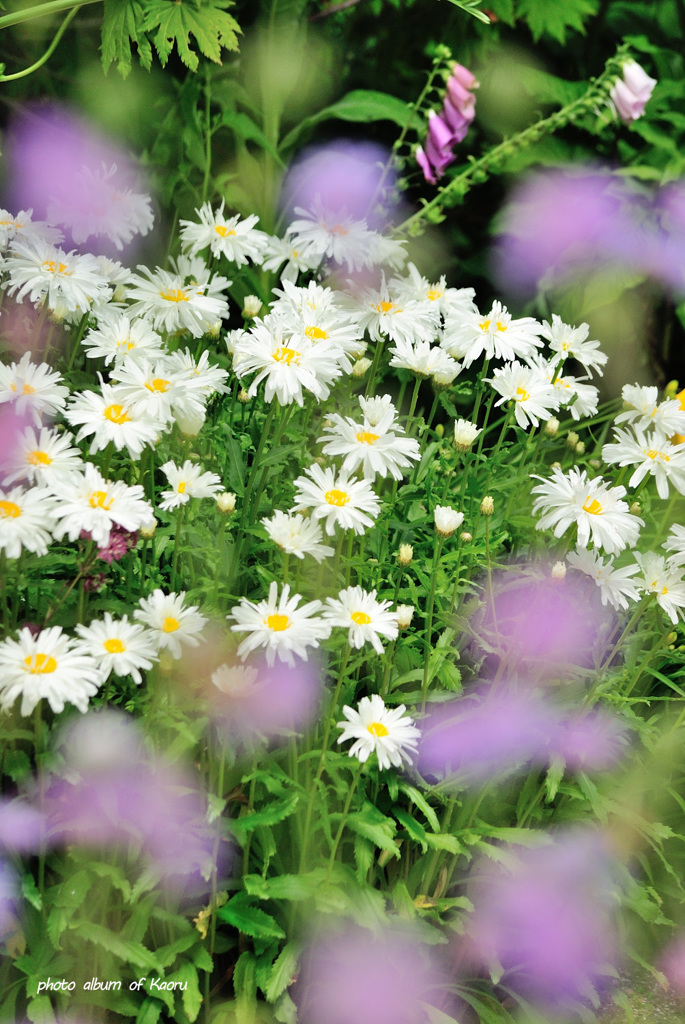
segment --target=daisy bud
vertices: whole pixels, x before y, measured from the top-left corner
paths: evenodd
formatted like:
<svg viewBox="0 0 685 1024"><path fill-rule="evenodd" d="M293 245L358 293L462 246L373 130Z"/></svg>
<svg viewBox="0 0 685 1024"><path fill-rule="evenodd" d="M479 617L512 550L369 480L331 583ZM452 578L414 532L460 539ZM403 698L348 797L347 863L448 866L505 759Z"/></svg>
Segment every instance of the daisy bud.
<svg viewBox="0 0 685 1024"><path fill-rule="evenodd" d="M667 635L666 639L666 643L672 647L677 639L677 633L673 631Z"/></svg>
<svg viewBox="0 0 685 1024"><path fill-rule="evenodd" d="M486 495L482 500L480 507L480 514L484 516L491 516L494 512L494 500L492 496Z"/></svg>
<svg viewBox="0 0 685 1024"><path fill-rule="evenodd" d="M238 394L237 398L240 403L245 404L250 401L250 397L248 391L243 387Z"/></svg>
<svg viewBox="0 0 685 1024"><path fill-rule="evenodd" d="M579 441L579 435L573 431L569 431L566 438L566 444L571 450L575 450L576 446Z"/></svg>
<svg viewBox="0 0 685 1024"><path fill-rule="evenodd" d="M153 537L156 531L157 525L157 521L153 518L151 525L147 526L141 526L139 529L140 536L145 539L149 539Z"/></svg>
<svg viewBox="0 0 685 1024"><path fill-rule="evenodd" d="M575 447L575 453L578 455L582 455L585 451L585 444L583 441L579 441Z"/></svg>
<svg viewBox="0 0 685 1024"><path fill-rule="evenodd" d="M443 537L448 537L457 530L464 520L464 514L455 510L449 506L436 506L434 513L434 521L438 534Z"/></svg>
<svg viewBox="0 0 685 1024"><path fill-rule="evenodd" d="M398 563L402 566L408 566L411 564L413 557L413 546L409 544L401 544L399 548L398 559Z"/></svg>
<svg viewBox="0 0 685 1024"><path fill-rule="evenodd" d="M553 469L557 468L561 469L561 463L558 461L556 461L551 464L550 468Z"/></svg>
<svg viewBox="0 0 685 1024"><path fill-rule="evenodd" d="M464 543L470 543L473 539L472 534L467 531L465 531L460 534L460 540Z"/></svg>
<svg viewBox="0 0 685 1024"><path fill-rule="evenodd" d="M175 410L174 417L179 430L184 437L193 438L198 435L204 423L206 414L204 409L183 409L185 411Z"/></svg>
<svg viewBox="0 0 685 1024"><path fill-rule="evenodd" d="M635 501L630 504L629 509L629 513L633 515L639 516L642 510L639 502Z"/></svg>
<svg viewBox="0 0 685 1024"><path fill-rule="evenodd" d="M230 514L235 510L236 504L236 493L226 491L217 495L215 500L219 511L226 514Z"/></svg>
<svg viewBox="0 0 685 1024"><path fill-rule="evenodd" d="M208 336L215 339L219 337L221 329L222 324L221 320L217 320L212 323L206 332Z"/></svg>
<svg viewBox="0 0 685 1024"><path fill-rule="evenodd" d="M436 435L441 438L444 436L444 424L440 423L436 425L435 430Z"/></svg>
<svg viewBox="0 0 685 1024"><path fill-rule="evenodd" d="M597 469L601 468L602 465L601 460L597 459L591 459L590 461L589 459L589 464L592 468Z"/></svg>
<svg viewBox="0 0 685 1024"><path fill-rule="evenodd" d="M550 417L546 422L544 428L544 432L547 436L551 437L555 437L558 432L560 424L559 420L555 417Z"/></svg>
<svg viewBox="0 0 685 1024"><path fill-rule="evenodd" d="M245 297L243 306L242 315L245 319L257 317L262 307L262 301L256 295L249 295Z"/></svg>
<svg viewBox="0 0 685 1024"><path fill-rule="evenodd" d="M372 364L372 360L365 357L358 360L352 367L351 374L357 378L362 378L368 371Z"/></svg>
<svg viewBox="0 0 685 1024"><path fill-rule="evenodd" d="M414 612L414 606L408 605L398 605L396 611L397 623L399 630L405 630L410 627Z"/></svg>
<svg viewBox="0 0 685 1024"><path fill-rule="evenodd" d="M665 397L668 399L673 399L678 396L679 388L679 382L676 380L672 380L667 383L665 390Z"/></svg>
<svg viewBox="0 0 685 1024"><path fill-rule="evenodd" d="M481 429L476 427L473 423L464 419L458 419L454 425L454 445L457 450L461 452L468 452L477 436L481 433Z"/></svg>
<svg viewBox="0 0 685 1024"><path fill-rule="evenodd" d="M555 582L563 582L566 576L566 564L562 561L557 561L552 567L550 575L551 580Z"/></svg>

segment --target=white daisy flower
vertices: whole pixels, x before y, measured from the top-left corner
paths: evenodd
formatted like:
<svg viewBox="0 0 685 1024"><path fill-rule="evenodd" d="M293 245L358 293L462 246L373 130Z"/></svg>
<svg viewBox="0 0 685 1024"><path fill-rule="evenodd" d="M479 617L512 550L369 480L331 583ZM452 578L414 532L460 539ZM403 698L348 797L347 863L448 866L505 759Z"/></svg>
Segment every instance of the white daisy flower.
<svg viewBox="0 0 685 1024"><path fill-rule="evenodd" d="M477 311L466 314L450 314L446 319L441 344L454 359L463 359L466 368L482 356L488 359L497 358L509 362L519 358L527 358L543 345L539 337L543 327L534 318L528 317L513 319L507 309L500 302L495 301L490 311L484 315Z"/></svg>
<svg viewBox="0 0 685 1024"><path fill-rule="evenodd" d="M281 281L295 284L300 273L312 272L319 266L321 259L317 254L298 249L290 237L280 238L274 236L268 236L265 251L265 258L262 263L263 269L276 272L282 267L280 274Z"/></svg>
<svg viewBox="0 0 685 1024"><path fill-rule="evenodd" d="M56 478L76 472L81 472L83 468L83 461L79 450L71 446L72 435L43 427L38 434L33 428L28 427L15 439L11 452L0 457L0 470L5 486L17 480L27 479L32 484L44 485Z"/></svg>
<svg viewBox="0 0 685 1024"><path fill-rule="evenodd" d="M540 369L534 366L525 366L516 361L493 371L493 378L485 378L502 397L494 405L499 406L510 400L514 402L514 410L517 423L523 430L531 424L536 428L539 424L539 420L547 420L559 407L559 394Z"/></svg>
<svg viewBox="0 0 685 1024"><path fill-rule="evenodd" d="M608 554L617 554L626 547L633 547L636 543L643 520L631 514L627 503L621 500L626 493L624 486L611 487L600 478L589 480L586 471L573 468L566 474L558 467L554 467L552 479L546 480L532 473L532 477L543 482L532 489L532 493L540 495L533 504L533 513L544 513L536 526L540 530L553 528L555 537L559 537L573 524L577 525L579 547L587 547L591 538L594 546L604 548Z"/></svg>
<svg viewBox="0 0 685 1024"><path fill-rule="evenodd" d="M45 487L36 487L25 491L21 486L10 490L0 490L0 550L4 551L9 558L18 558L24 548L41 556L46 554L52 538L52 520L49 515L53 504L50 492Z"/></svg>
<svg viewBox="0 0 685 1024"><path fill-rule="evenodd" d="M226 384L228 377L228 372L220 367L209 362L209 354L206 350L200 354L200 358L196 359L187 348L183 350L179 349L167 357L166 361L173 374L178 373L180 381L187 381L206 398L218 393L225 394L230 390Z"/></svg>
<svg viewBox="0 0 685 1024"><path fill-rule="evenodd" d="M418 442L411 438L403 437L404 429L395 422L396 411L393 405L389 405L384 417L372 425L365 417L361 424L350 418L331 413L328 418L329 424L324 427L325 434L317 440L327 442L322 449L325 454L345 457L341 468L351 474L361 466L364 477L372 482L378 474L384 478L389 475L396 480L402 479L403 471L411 468L412 462L420 460L420 450Z"/></svg>
<svg viewBox="0 0 685 1024"><path fill-rule="evenodd" d="M597 551L579 547L575 552L568 553L567 560L571 567L593 579L599 589L603 605L611 604L615 609L627 609L630 601L639 601L639 592L637 582L631 578L638 572L638 566L634 564L618 569L614 569L614 559L610 557L605 562Z"/></svg>
<svg viewBox="0 0 685 1024"><path fill-rule="evenodd" d="M10 245L9 254L5 266L9 276L8 295L14 295L20 304L26 296L36 306L47 305L49 309L63 316L67 312L78 311L82 314L91 308L94 303L106 302L111 296L111 290L101 275L95 257L89 254L80 255L75 251L67 252L44 241L40 237L22 238L17 236Z"/></svg>
<svg viewBox="0 0 685 1024"><path fill-rule="evenodd" d="M606 354L601 352L598 340L587 340L589 332L589 324L583 323L577 327L573 327L564 323L558 315L552 314L552 323L544 321L542 327L541 336L547 340L550 347L554 352L561 354L563 358L572 357L582 364L587 372L596 371L601 375L608 358Z"/></svg>
<svg viewBox="0 0 685 1024"><path fill-rule="evenodd" d="M336 599L326 598L328 607L323 612L324 616L332 625L348 629L348 643L352 648L361 649L366 643L370 643L379 656L384 654L384 648L380 636L393 641L398 635L397 614L388 611L393 602L384 600L377 601L375 589L370 592L364 590L359 586L347 588L341 591Z"/></svg>
<svg viewBox="0 0 685 1024"><path fill-rule="evenodd" d="M294 654L306 661L308 647L318 648L320 641L330 637L331 626L317 614L322 608L321 602L316 600L299 607L301 596L296 594L291 597L289 585L284 585L279 598L277 582L271 582L268 599L255 603L243 598L227 618L235 620L235 624L230 627L232 632L246 632L250 634L239 644L238 653L243 660L251 653L259 648L265 648L267 664L273 665L277 657L291 666L295 665Z"/></svg>
<svg viewBox="0 0 685 1024"><path fill-rule="evenodd" d="M326 399L330 393L329 385L341 375L341 350L328 341L313 341L301 335L285 337L282 323L277 317L255 323L244 339L236 343L234 351L234 370L239 379L253 372L258 371L248 390L248 395L254 398L261 382L265 380L264 400L271 402L275 397L280 405L287 405L295 401L301 408L304 404L303 389L312 392L319 401Z"/></svg>
<svg viewBox="0 0 685 1024"><path fill-rule="evenodd" d="M370 397L358 396L358 400L366 421L373 428L378 426L382 423L388 423L388 414L392 415L392 424L397 416L397 410L393 404L391 395L386 394L381 396L374 396Z"/></svg>
<svg viewBox="0 0 685 1024"><path fill-rule="evenodd" d="M347 215L344 209L337 214L323 208L320 199L317 195L310 211L296 206L295 211L299 218L289 225L286 234L295 249L321 261L328 257L338 264L345 264L349 273L358 271L372 265L374 255L371 240L375 233L368 230L366 220L356 221Z"/></svg>
<svg viewBox="0 0 685 1024"><path fill-rule="evenodd" d="M410 763L417 752L417 745L421 735L412 718L404 714L407 708L403 704L390 711L379 694L369 697L363 697L355 710L347 705L343 709L346 721L337 722L337 726L343 731L337 742L342 743L352 739L356 740L348 751L350 757L354 756L364 764L375 750L380 769L401 768L404 762Z"/></svg>
<svg viewBox="0 0 685 1024"><path fill-rule="evenodd" d="M670 528L669 535L666 541L662 545L666 551L671 553L668 559L669 564L678 565L685 562L685 526L678 524L673 524Z"/></svg>
<svg viewBox="0 0 685 1024"><path fill-rule="evenodd" d="M406 247L409 243L404 239L395 239L375 231L370 233L369 244L369 258L371 265L382 267L397 271L402 269L406 263L407 259Z"/></svg>
<svg viewBox="0 0 685 1024"><path fill-rule="evenodd" d="M72 704L85 714L89 699L96 693L101 680L100 670L94 658L79 649L77 642L66 636L60 627L50 627L34 636L28 627L23 627L16 640L9 638L0 643L0 708L8 710L18 697L22 697L20 715L29 716L41 699L46 699L55 714L63 711L65 703Z"/></svg>
<svg viewBox="0 0 685 1024"><path fill-rule="evenodd" d="M142 359L138 362L129 361L114 368L110 375L112 380L117 383L116 393L120 401L139 415L147 417L154 422L168 424L175 418L178 412L185 416L204 415L205 405L202 383L197 382L175 363L166 358L152 363Z"/></svg>
<svg viewBox="0 0 685 1024"><path fill-rule="evenodd" d="M172 461L166 462L161 468L171 485L171 489L163 491L161 495L163 499L159 507L164 510L170 510L188 502L192 498L214 497L223 487L219 476L212 472L202 472L201 467L194 464L187 459L180 468Z"/></svg>
<svg viewBox="0 0 685 1024"><path fill-rule="evenodd" d="M426 341L413 343L399 343L390 349L391 355L390 366L407 369L417 376L425 379L432 377L435 382L441 386L448 386L458 376L462 368L445 350Z"/></svg>
<svg viewBox="0 0 685 1024"><path fill-rule="evenodd" d="M454 445L457 450L461 452L467 452L472 446L478 435L482 432L482 428L477 428L472 422L460 418L455 421L454 428Z"/></svg>
<svg viewBox="0 0 685 1024"><path fill-rule="evenodd" d="M350 372L354 360L363 354L366 349L366 343L363 338L363 332L355 322L350 320L349 316L336 309L322 310L318 309L310 310L306 308L299 313L288 311L283 314L283 322L285 331L292 334L291 341L298 347L297 340L303 336L315 345L325 341L339 350L338 360L341 366L346 372Z"/></svg>
<svg viewBox="0 0 685 1024"><path fill-rule="evenodd" d="M142 358L154 361L165 354L164 344L160 335L154 331L146 320L139 318L135 319L117 312L112 315L103 317L97 329L91 329L84 337L82 343L88 356L94 359L103 358L105 365L119 364L129 359L138 359Z"/></svg>
<svg viewBox="0 0 685 1024"><path fill-rule="evenodd" d="M447 537L454 533L462 524L464 520L464 513L456 510L449 506L443 506L437 505L434 511L434 521L436 530L440 536Z"/></svg>
<svg viewBox="0 0 685 1024"><path fill-rule="evenodd" d="M298 286L287 281L282 281L282 288L273 288L274 294L279 297L272 305L274 310L286 320L290 317L295 317L298 321L302 316L312 313L322 314L336 312L341 316L344 312L339 303L339 295L330 288L311 280L306 286Z"/></svg>
<svg viewBox="0 0 685 1024"><path fill-rule="evenodd" d="M43 415L51 416L63 410L70 390L61 383L63 379L59 373L53 371L47 362L36 364L31 362L31 352L26 352L18 363L14 362L9 366L0 363L0 403L13 401L18 417L28 413L32 415L36 426L40 428Z"/></svg>
<svg viewBox="0 0 685 1024"><path fill-rule="evenodd" d="M119 452L125 447L132 459L139 459L145 447L155 445L165 427L165 421L157 419L138 409L127 398L128 392L121 386L115 387L105 383L101 379L101 393L88 390L73 395L64 416L72 426L80 426L76 438L77 443L92 434L93 438L90 448L90 455L105 448L111 442Z"/></svg>
<svg viewBox="0 0 685 1024"><path fill-rule="evenodd" d="M140 685L142 681L140 669L149 670L158 659L158 652L150 634L144 626L130 622L126 614L120 619L114 619L110 612L105 612L102 620L92 620L88 626L80 623L76 625L75 629L82 642L76 648L84 651L97 661L103 683L113 673L119 676L131 676L136 684Z"/></svg>
<svg viewBox="0 0 685 1024"><path fill-rule="evenodd" d="M16 236L28 239L37 236L51 245L60 244L63 240L63 234L58 229L43 222L32 220L33 210L21 210L15 215L4 209L0 208L0 251L4 251L8 245Z"/></svg>
<svg viewBox="0 0 685 1024"><path fill-rule="evenodd" d="M636 487L649 474L654 476L659 497L665 499L669 494L669 480L679 493L685 493L685 444L672 444L658 427L647 434L638 426L634 426L634 432L615 427L614 436L618 439L616 443L605 444L602 449L603 461L621 466L637 466L629 481L629 487Z"/></svg>
<svg viewBox="0 0 685 1024"><path fill-rule="evenodd" d="M154 272L143 266L138 266L139 274L131 274L131 284L127 292L128 298L132 300L128 315L148 317L155 329L169 332L188 331L193 337L198 338L206 334L216 321L228 317L228 305L225 299L208 293L208 286L195 283L186 283L186 277L157 268Z"/></svg>
<svg viewBox="0 0 685 1024"><path fill-rule="evenodd" d="M146 625L152 633L151 638L158 650L167 649L172 657L178 659L182 654L182 645L197 647L200 642L199 636L208 619L199 613L198 606L185 607L185 592L165 594L161 589L156 588L151 595L140 600L138 609L134 610L134 618Z"/></svg>
<svg viewBox="0 0 685 1024"><path fill-rule="evenodd" d="M113 290L112 302L123 302L126 292L126 286L130 283L131 275L130 269L122 265L119 261L113 260L103 255L99 255L95 257L101 275ZM116 310L117 314L122 311Z"/></svg>
<svg viewBox="0 0 685 1024"><path fill-rule="evenodd" d="M230 664L224 663L213 672L211 678L212 684L223 693L232 697L239 697L250 691L259 677L259 671L254 667L247 665Z"/></svg>
<svg viewBox="0 0 685 1024"><path fill-rule="evenodd" d="M325 530L330 537L334 534L336 522L343 530L353 529L356 534L361 534L372 525L380 510L380 502L367 480L350 479L348 473L343 470L338 475L333 468L324 469L316 463L305 470L305 475L299 477L293 482L296 488L294 512L310 508L315 519L326 519Z"/></svg>
<svg viewBox="0 0 685 1024"><path fill-rule="evenodd" d="M665 558L650 551L643 554L636 552L635 556L643 577L638 581L644 593L656 595L657 604L666 612L674 626L677 623L680 609L685 607L685 584L682 566L668 565Z"/></svg>
<svg viewBox="0 0 685 1024"><path fill-rule="evenodd" d="M271 540L287 553L303 559L306 554L311 555L319 564L325 558L334 554L334 548L322 543L322 529L320 524L297 513L288 513L276 510L270 518L266 517L261 520Z"/></svg>
<svg viewBox="0 0 685 1024"><path fill-rule="evenodd" d="M184 220L179 221L182 247L193 256L209 246L213 256L217 258L222 255L239 267L250 262L260 264L267 246L268 235L255 227L259 220L258 216L253 214L244 219L237 215L227 218L223 214L224 200L214 213L210 202L204 203L201 208L195 210L200 223Z"/></svg>
<svg viewBox="0 0 685 1024"><path fill-rule="evenodd" d="M645 430L657 426L668 438L675 433L685 434L685 411L676 397L659 403L657 386L643 386L637 385L625 385L622 389L623 401L628 408L616 416L616 423L628 422Z"/></svg>
<svg viewBox="0 0 685 1024"><path fill-rule="evenodd" d="M145 499L142 485L129 486L120 481L106 481L94 464L86 463L82 474L51 483L50 489L55 501L47 514L56 522L52 531L58 540L67 535L70 541L75 541L83 531L88 532L99 547L105 547L109 539L111 528L115 524L130 532L135 532L142 527L151 527L155 520L152 507Z"/></svg>
<svg viewBox="0 0 685 1024"><path fill-rule="evenodd" d="M430 342L436 339L438 331L435 314L429 303L412 301L400 302L397 296L391 294L384 278L379 289L364 289L359 294L348 297L346 304L352 314L357 318L360 329L367 330L372 340L378 342L387 338L399 345L408 347L419 342Z"/></svg>
<svg viewBox="0 0 685 1024"><path fill-rule="evenodd" d="M400 278L393 278L390 282L390 287L400 300L409 301L428 302L434 308L437 319L441 315L445 316L449 313L470 313L478 312L473 302L475 295L475 288L447 288L445 275L441 277L437 283L432 283L422 276L414 264L410 263L407 266L407 276Z"/></svg>
<svg viewBox="0 0 685 1024"><path fill-rule="evenodd" d="M104 162L98 170L85 166L74 178L68 198L53 199L47 210L48 221L68 228L75 244L85 243L91 236L108 238L120 250L131 241L136 234L146 235L152 228L154 221L150 195L133 191L116 179L117 165L107 166Z"/></svg>

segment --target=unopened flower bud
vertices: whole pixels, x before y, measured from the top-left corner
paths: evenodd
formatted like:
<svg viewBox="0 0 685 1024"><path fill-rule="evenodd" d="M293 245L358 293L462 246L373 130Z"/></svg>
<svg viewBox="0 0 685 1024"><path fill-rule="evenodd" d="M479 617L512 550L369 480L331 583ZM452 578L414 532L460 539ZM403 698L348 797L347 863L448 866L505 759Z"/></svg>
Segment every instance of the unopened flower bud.
<svg viewBox="0 0 685 1024"><path fill-rule="evenodd" d="M359 359L353 364L351 372L353 377L362 378L367 372L372 364L372 360L365 357Z"/></svg>
<svg viewBox="0 0 685 1024"><path fill-rule="evenodd" d="M157 520L153 519L149 525L145 526L141 526L139 529L140 536L145 539L149 539L153 537L156 531L157 525Z"/></svg>
<svg viewBox="0 0 685 1024"><path fill-rule="evenodd" d="M678 393L679 389L679 384L677 380L672 380L667 383L665 390L665 397L668 399L672 399L676 397Z"/></svg>
<svg viewBox="0 0 685 1024"><path fill-rule="evenodd" d="M409 628L414 614L414 606L408 605L398 605L396 611L397 625L400 630L405 630Z"/></svg>
<svg viewBox="0 0 685 1024"><path fill-rule="evenodd" d="M225 491L216 496L215 500L219 511L226 514L230 514L235 510L236 504L236 493Z"/></svg>
<svg viewBox="0 0 685 1024"><path fill-rule="evenodd" d="M165 650L160 653L158 664L161 673L167 675L174 669L174 657L167 651Z"/></svg>
<svg viewBox="0 0 685 1024"><path fill-rule="evenodd" d="M559 420L555 417L550 417L546 422L544 428L544 432L547 436L551 437L555 437L558 432L560 424Z"/></svg>
<svg viewBox="0 0 685 1024"><path fill-rule="evenodd" d="M597 469L601 468L602 465L601 460L597 459L591 459L590 461L589 459L589 464L592 468Z"/></svg>
<svg viewBox="0 0 685 1024"><path fill-rule="evenodd" d="M677 634L674 630L667 635L666 639L666 643L670 645L674 645L674 644L677 639Z"/></svg>
<svg viewBox="0 0 685 1024"><path fill-rule="evenodd" d="M561 468L561 463L558 461L554 461L550 466L551 469L560 468Z"/></svg>
<svg viewBox="0 0 685 1024"><path fill-rule="evenodd" d="M262 307L262 302L257 295L247 295L244 300L242 315L245 319L257 317Z"/></svg>
<svg viewBox="0 0 685 1024"><path fill-rule="evenodd" d="M491 516L494 512L494 500L492 496L488 495L485 495L481 502L480 509L480 514L484 516Z"/></svg>
<svg viewBox="0 0 685 1024"><path fill-rule="evenodd" d="M458 419L454 425L454 445L457 450L461 452L467 452L471 447L476 438L481 432L481 428L477 428L472 422L464 419Z"/></svg>
<svg viewBox="0 0 685 1024"><path fill-rule="evenodd" d="M174 413L175 420L181 434L188 438L193 438L198 435L204 423L206 414L204 408L200 409L190 406L184 406L183 411L176 409Z"/></svg>
<svg viewBox="0 0 685 1024"><path fill-rule="evenodd" d="M215 339L219 337L221 329L222 324L221 320L217 320L211 324L206 333L211 337Z"/></svg>
<svg viewBox="0 0 685 1024"><path fill-rule="evenodd" d="M398 563L402 566L408 566L411 564L413 557L413 546L405 543L404 544L400 544L398 556Z"/></svg>
<svg viewBox="0 0 685 1024"><path fill-rule="evenodd" d="M551 580L555 582L564 582L566 575L566 564L562 561L556 561L552 567L550 574Z"/></svg>
<svg viewBox="0 0 685 1024"><path fill-rule="evenodd" d="M436 433L438 437L442 438L444 435L444 426L442 423L438 423L435 428L435 433Z"/></svg>
<svg viewBox="0 0 685 1024"><path fill-rule="evenodd" d="M436 506L434 513L434 521L438 534L443 537L447 537L456 531L463 522L464 518L463 512L459 512L448 506Z"/></svg>
<svg viewBox="0 0 685 1024"><path fill-rule="evenodd" d="M243 387L238 394L237 398L239 402L243 404L247 404L250 400L249 392Z"/></svg>
<svg viewBox="0 0 685 1024"><path fill-rule="evenodd" d="M471 533L465 531L460 534L460 539L463 543L467 543L471 542L473 538Z"/></svg>
<svg viewBox="0 0 685 1024"><path fill-rule="evenodd" d="M585 443L579 440L575 447L575 452L578 456L584 454L585 450Z"/></svg>
<svg viewBox="0 0 685 1024"><path fill-rule="evenodd" d="M579 441L579 435L573 431L569 431L566 438L566 444L570 449L575 450L576 446Z"/></svg>
<svg viewBox="0 0 685 1024"><path fill-rule="evenodd" d="M633 515L639 516L642 510L641 505L638 501L635 501L630 504L629 509L629 513Z"/></svg>

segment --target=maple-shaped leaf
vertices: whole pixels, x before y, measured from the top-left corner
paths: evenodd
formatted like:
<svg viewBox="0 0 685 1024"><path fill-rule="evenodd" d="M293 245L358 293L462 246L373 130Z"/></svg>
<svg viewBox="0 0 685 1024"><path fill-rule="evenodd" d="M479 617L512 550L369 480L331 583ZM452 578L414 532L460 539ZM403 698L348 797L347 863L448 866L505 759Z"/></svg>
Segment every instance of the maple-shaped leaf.
<svg viewBox="0 0 685 1024"><path fill-rule="evenodd" d="M152 49L149 41L143 30L143 23L145 14L141 0L105 0L103 17L101 50L103 69L107 71L112 62L116 62L117 69L124 78L132 68L131 43L135 43L141 65L149 70L152 60Z"/></svg>
<svg viewBox="0 0 685 1024"><path fill-rule="evenodd" d="M542 35L549 35L564 45L568 28L584 33L584 22L588 17L597 13L598 0L518 0L516 7L516 15L525 19L529 25L533 38L537 42Z"/></svg>
<svg viewBox="0 0 685 1024"><path fill-rule="evenodd" d="M143 27L148 32L156 31L153 41L161 63L164 68L175 44L182 62L191 70L196 71L199 65L198 54L191 48L190 39L194 36L200 52L215 63L221 63L221 49L237 50L238 46L237 35L241 30L234 18L227 14L225 8L232 6L232 0L146 0L146 9Z"/></svg>

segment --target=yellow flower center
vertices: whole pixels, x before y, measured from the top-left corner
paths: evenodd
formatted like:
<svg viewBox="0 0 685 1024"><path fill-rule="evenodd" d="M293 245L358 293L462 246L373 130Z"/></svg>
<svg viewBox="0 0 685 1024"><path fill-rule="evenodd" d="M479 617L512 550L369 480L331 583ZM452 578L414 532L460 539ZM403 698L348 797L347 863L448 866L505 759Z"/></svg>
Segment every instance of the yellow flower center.
<svg viewBox="0 0 685 1024"><path fill-rule="evenodd" d="M121 339L116 342L116 348L123 348L125 347L128 352L135 347L135 343L128 338L126 339Z"/></svg>
<svg viewBox="0 0 685 1024"><path fill-rule="evenodd" d="M41 653L36 653L25 658L24 662L29 673L34 674L46 674L54 672L57 668L57 662L52 656Z"/></svg>
<svg viewBox="0 0 685 1024"><path fill-rule="evenodd" d="M381 723L377 722L373 722L367 726L368 731L373 735L377 737L383 737L388 735L388 729Z"/></svg>
<svg viewBox="0 0 685 1024"><path fill-rule="evenodd" d="M174 632L178 630L180 626L180 621L172 616L167 616L164 620L161 627L163 632L168 633Z"/></svg>
<svg viewBox="0 0 685 1024"><path fill-rule="evenodd" d="M103 646L108 653L112 654L125 652L126 648L122 641L118 638L112 638L105 641Z"/></svg>
<svg viewBox="0 0 685 1024"><path fill-rule="evenodd" d="M498 320L497 322L496 320L496 327L497 331L501 332L505 332L507 329L507 325Z"/></svg>
<svg viewBox="0 0 685 1024"><path fill-rule="evenodd" d="M484 331L488 331L490 326L491 320L489 319L485 319L478 325L480 329Z"/></svg>
<svg viewBox="0 0 685 1024"><path fill-rule="evenodd" d="M356 624L361 625L368 625L371 621L371 617L366 613L362 611L356 611L351 613L351 618Z"/></svg>
<svg viewBox="0 0 685 1024"><path fill-rule="evenodd" d="M106 491L96 491L91 493L89 499L89 503L92 508L100 508L104 510L109 510L113 504L114 498L108 498Z"/></svg>
<svg viewBox="0 0 685 1024"><path fill-rule="evenodd" d="M13 502L5 500L0 500L0 517L5 517L18 518L22 514L20 506Z"/></svg>
<svg viewBox="0 0 685 1024"><path fill-rule="evenodd" d="M216 225L215 228L216 233L223 237L231 236L235 236L236 232L233 228L229 228L223 225Z"/></svg>
<svg viewBox="0 0 685 1024"><path fill-rule="evenodd" d="M311 326L306 328L304 333L312 340L320 340L328 338L327 332L317 326Z"/></svg>
<svg viewBox="0 0 685 1024"><path fill-rule="evenodd" d="M681 410L685 411L685 389L683 389L675 396L679 401Z"/></svg>
<svg viewBox="0 0 685 1024"><path fill-rule="evenodd" d="M442 297L444 293L442 289L430 289L427 294L427 298L432 301L434 301Z"/></svg>
<svg viewBox="0 0 685 1024"><path fill-rule="evenodd" d="M297 366L299 363L300 353L296 350L283 345L277 349L273 356L275 361L289 365L294 362Z"/></svg>
<svg viewBox="0 0 685 1024"><path fill-rule="evenodd" d="M377 311L386 314L388 313L401 312L402 310L397 304L389 301L381 301L376 307Z"/></svg>
<svg viewBox="0 0 685 1024"><path fill-rule="evenodd" d="M185 493L187 485L185 481L180 481L177 488L177 492L182 494Z"/></svg>
<svg viewBox="0 0 685 1024"><path fill-rule="evenodd" d="M668 588L664 586L663 588L662 586L662 595L664 595L668 593Z"/></svg>
<svg viewBox="0 0 685 1024"><path fill-rule="evenodd" d="M516 388L515 400L523 402L529 400L530 396L529 392L525 389L521 387Z"/></svg>
<svg viewBox="0 0 685 1024"><path fill-rule="evenodd" d="M372 445L376 441L379 439L380 435L376 435L372 433L364 431L359 431L356 435L357 440L361 443Z"/></svg>
<svg viewBox="0 0 685 1024"><path fill-rule="evenodd" d="M145 387L150 391L166 393L171 385L171 381L165 379L155 378L145 382Z"/></svg>
<svg viewBox="0 0 685 1024"><path fill-rule="evenodd" d="M278 613L272 613L264 620L264 624L270 629L274 631L283 631L289 628L290 624L289 618L287 615Z"/></svg>
<svg viewBox="0 0 685 1024"><path fill-rule="evenodd" d="M177 303L189 301L189 298L184 289L166 289L159 292L162 298L168 301Z"/></svg>
<svg viewBox="0 0 685 1024"><path fill-rule="evenodd" d="M666 462L670 462L670 457L664 453L654 449L651 450L644 452L651 460L659 459Z"/></svg>
<svg viewBox="0 0 685 1024"><path fill-rule="evenodd" d="M107 420L116 424L121 424L126 422L130 419L127 413L121 404L113 404L108 406L104 410L104 415Z"/></svg>
<svg viewBox="0 0 685 1024"><path fill-rule="evenodd" d="M592 497L588 496L585 503L582 507L583 510L592 515L600 515L604 513L600 502L596 499L592 499Z"/></svg>
<svg viewBox="0 0 685 1024"><path fill-rule="evenodd" d="M22 391L23 395L34 394L36 389L27 383L23 383ZM10 385L11 390L16 393L17 389L16 385L13 381Z"/></svg>
<svg viewBox="0 0 685 1024"><path fill-rule="evenodd" d="M61 274L65 276L71 276L66 264L52 260L42 262L42 267L49 272L55 274Z"/></svg>
<svg viewBox="0 0 685 1024"><path fill-rule="evenodd" d="M51 457L44 452L39 450L35 450L28 453L27 458L28 463L35 466L42 465L48 465L52 463Z"/></svg>
<svg viewBox="0 0 685 1024"><path fill-rule="evenodd" d="M325 492L325 500L328 504L339 507L345 506L349 502L350 497L347 493L337 489L333 489Z"/></svg>

